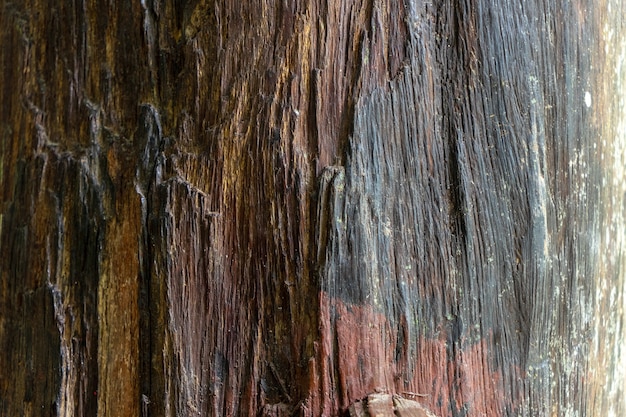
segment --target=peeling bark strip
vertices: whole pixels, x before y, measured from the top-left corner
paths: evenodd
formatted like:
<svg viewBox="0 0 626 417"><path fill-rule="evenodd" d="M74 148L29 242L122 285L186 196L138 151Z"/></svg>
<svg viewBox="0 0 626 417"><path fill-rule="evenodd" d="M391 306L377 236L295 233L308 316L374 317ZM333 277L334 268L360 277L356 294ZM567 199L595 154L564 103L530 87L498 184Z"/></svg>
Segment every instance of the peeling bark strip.
<svg viewBox="0 0 626 417"><path fill-rule="evenodd" d="M0 415L125 416L473 416L626 415L624 338L626 275L626 182L624 0L436 1L341 0L333 1L152 0L95 4L81 0L48 4L39 0L0 1L0 13Z"/></svg>

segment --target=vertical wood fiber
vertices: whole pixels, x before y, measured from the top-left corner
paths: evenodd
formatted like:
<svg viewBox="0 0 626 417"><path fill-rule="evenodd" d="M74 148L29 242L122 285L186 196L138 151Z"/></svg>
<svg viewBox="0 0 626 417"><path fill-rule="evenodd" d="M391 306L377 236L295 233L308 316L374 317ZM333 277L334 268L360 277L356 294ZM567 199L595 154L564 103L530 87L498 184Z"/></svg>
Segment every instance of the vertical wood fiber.
<svg viewBox="0 0 626 417"><path fill-rule="evenodd" d="M624 415L624 366L625 251L626 79L623 1L356 0L316 1L145 0L133 2L0 0L0 387L0 415L212 416L369 415L467 416Z"/></svg>

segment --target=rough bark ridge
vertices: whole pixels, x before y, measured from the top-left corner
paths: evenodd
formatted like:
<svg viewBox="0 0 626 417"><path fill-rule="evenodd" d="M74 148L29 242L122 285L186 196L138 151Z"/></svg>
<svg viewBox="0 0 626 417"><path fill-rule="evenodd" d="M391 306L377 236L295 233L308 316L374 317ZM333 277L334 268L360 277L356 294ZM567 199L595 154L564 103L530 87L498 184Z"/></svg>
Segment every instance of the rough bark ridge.
<svg viewBox="0 0 626 417"><path fill-rule="evenodd" d="M0 413L4 415L124 416L377 414L463 416L624 415L624 315L626 126L623 1L411 0L266 1L152 0L92 3L81 0L59 2L2 0L0 11L0 185Z"/></svg>

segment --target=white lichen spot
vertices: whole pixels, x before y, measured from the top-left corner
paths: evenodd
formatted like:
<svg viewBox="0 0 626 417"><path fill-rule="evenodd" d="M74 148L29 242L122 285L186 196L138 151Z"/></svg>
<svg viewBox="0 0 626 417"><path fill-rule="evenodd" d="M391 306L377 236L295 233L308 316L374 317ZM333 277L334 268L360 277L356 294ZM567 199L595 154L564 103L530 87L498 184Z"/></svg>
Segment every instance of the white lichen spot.
<svg viewBox="0 0 626 417"><path fill-rule="evenodd" d="M383 233L385 237L389 237L392 235L392 231L391 222L389 219L385 219L387 220L383 223Z"/></svg>
<svg viewBox="0 0 626 417"><path fill-rule="evenodd" d="M585 91L584 100L586 107L589 108L591 107L592 101L591 95L589 91Z"/></svg>

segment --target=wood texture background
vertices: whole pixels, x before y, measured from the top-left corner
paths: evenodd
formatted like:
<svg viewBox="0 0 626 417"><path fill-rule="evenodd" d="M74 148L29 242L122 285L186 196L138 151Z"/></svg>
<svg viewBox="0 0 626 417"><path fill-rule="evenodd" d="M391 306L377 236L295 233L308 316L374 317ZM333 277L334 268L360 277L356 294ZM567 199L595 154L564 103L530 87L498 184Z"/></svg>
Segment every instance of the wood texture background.
<svg viewBox="0 0 626 417"><path fill-rule="evenodd" d="M624 1L616 0L453 0L221 1L199 0L85 1L1 0L0 21L0 415L51 416L310 416L368 412L366 399L393 398L396 404L419 403L424 416L625 416L625 318L626 86Z"/></svg>

